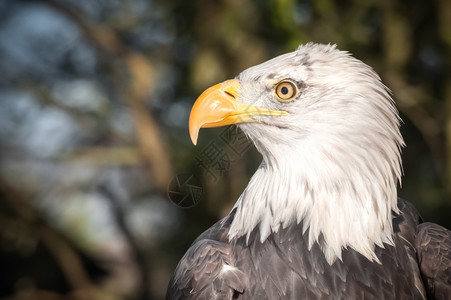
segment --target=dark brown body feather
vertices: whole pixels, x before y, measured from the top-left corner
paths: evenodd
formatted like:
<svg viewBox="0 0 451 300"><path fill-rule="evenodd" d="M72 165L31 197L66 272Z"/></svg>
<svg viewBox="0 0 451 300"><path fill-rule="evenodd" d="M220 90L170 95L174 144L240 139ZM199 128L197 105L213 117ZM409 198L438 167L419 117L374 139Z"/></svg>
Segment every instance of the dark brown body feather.
<svg viewBox="0 0 451 300"><path fill-rule="evenodd" d="M181 260L169 284L167 299L451 299L451 232L435 224L423 223L412 204L400 199L398 205L401 212L393 217L394 233L394 246L376 247L376 253L381 263L372 262L352 249L344 249L342 258L329 265L326 260L319 244L315 243L311 249L307 248L308 235L302 233L302 224L292 225L273 233L261 244L258 229L252 232L247 243L245 237L232 242L228 242L227 233L234 216L233 212L199 236ZM223 269L224 263L231 267Z"/></svg>

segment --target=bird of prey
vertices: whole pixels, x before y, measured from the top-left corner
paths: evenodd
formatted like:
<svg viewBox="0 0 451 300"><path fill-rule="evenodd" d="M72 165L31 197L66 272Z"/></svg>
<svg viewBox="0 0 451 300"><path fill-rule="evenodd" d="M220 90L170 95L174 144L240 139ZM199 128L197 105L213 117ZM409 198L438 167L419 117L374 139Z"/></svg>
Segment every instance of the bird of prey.
<svg viewBox="0 0 451 300"><path fill-rule="evenodd" d="M213 86L202 93L192 108L189 125L191 139L195 145L200 128L235 124L249 137L263 157L262 162L229 214L197 238L180 261L168 286L167 299L451 299L451 232L436 224L423 222L413 205L397 197L397 185L402 174L400 151L404 144L399 128L400 119L389 91L370 67L335 46L310 43L299 47L296 51L282 55L244 71L235 78Z"/></svg>

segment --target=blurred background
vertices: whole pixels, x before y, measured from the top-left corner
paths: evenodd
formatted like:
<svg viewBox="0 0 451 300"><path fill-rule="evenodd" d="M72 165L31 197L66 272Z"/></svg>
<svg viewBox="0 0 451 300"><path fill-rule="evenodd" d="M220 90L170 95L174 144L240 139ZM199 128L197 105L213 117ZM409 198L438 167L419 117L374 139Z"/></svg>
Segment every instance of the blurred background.
<svg viewBox="0 0 451 300"><path fill-rule="evenodd" d="M403 154L405 176L399 194L415 204L425 220L451 227L451 0L350 1L322 0L313 1L273 0L246 1L234 0L208 1L158 0L49 0L31 1L1 0L0 8L0 299L163 299L172 270L196 236L228 213L260 162L260 156L235 127L203 130L196 148L191 143L187 127L190 108L198 95L210 85L235 76L243 69L294 49L300 44L310 41L336 44L373 67L393 92L403 119L402 131L407 144Z"/></svg>

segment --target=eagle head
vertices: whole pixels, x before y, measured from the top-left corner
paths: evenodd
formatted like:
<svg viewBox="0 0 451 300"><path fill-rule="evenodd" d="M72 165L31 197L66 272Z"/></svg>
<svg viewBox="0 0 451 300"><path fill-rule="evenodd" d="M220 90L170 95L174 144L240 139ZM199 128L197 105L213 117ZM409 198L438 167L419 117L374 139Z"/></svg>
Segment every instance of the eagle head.
<svg viewBox="0 0 451 300"><path fill-rule="evenodd" d="M255 145L263 157L263 161L235 205L236 213L229 232L229 239L233 240L242 236L249 236L253 230L258 230L261 243L271 234L294 223L303 223L303 234L308 233L309 248L315 243L319 243L329 263L333 263L341 254L342 248L351 247L371 260L375 260L374 247L392 243L392 211L397 212L397 185L402 173L400 150L404 143L399 130L400 119L389 91L382 83L379 77L369 66L334 46L309 43L299 47L296 51L282 55L244 71L235 78L216 85L206 90L196 101L190 114L189 127L192 142L196 144L200 128L237 124Z"/></svg>

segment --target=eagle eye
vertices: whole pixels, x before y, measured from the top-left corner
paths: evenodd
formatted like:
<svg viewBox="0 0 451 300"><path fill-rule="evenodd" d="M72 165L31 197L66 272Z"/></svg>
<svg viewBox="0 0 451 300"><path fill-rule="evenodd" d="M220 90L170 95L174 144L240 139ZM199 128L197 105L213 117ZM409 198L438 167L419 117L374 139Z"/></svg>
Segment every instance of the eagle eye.
<svg viewBox="0 0 451 300"><path fill-rule="evenodd" d="M298 89L296 85L296 84L289 80L281 80L275 87L275 94L277 98L281 101L289 101L293 99L298 93Z"/></svg>

